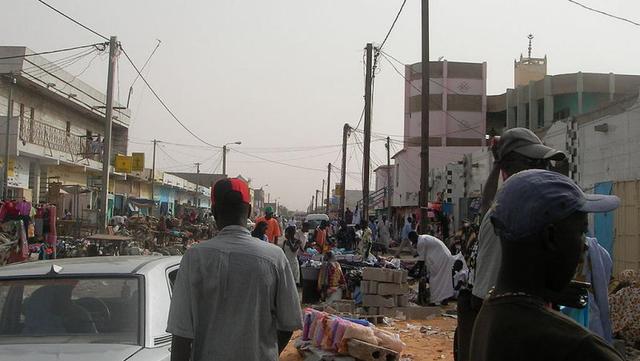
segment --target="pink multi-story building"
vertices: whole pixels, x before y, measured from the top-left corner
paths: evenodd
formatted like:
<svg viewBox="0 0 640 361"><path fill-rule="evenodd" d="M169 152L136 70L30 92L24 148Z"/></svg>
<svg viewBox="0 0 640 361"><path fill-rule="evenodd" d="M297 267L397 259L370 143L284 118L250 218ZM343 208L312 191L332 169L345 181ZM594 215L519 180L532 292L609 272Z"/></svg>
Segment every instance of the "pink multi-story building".
<svg viewBox="0 0 640 361"><path fill-rule="evenodd" d="M444 61L430 62L430 140L430 168L439 168L451 162L456 162L462 159L463 154L470 153L479 149L485 144L487 99L486 94L486 63L473 63ZM392 207L417 207L420 184L421 100L421 63L405 66L405 100L403 149L394 155L395 163L391 170L393 174L392 193ZM387 182L375 185L377 189L385 187ZM388 169L380 169L385 175L385 180Z"/></svg>

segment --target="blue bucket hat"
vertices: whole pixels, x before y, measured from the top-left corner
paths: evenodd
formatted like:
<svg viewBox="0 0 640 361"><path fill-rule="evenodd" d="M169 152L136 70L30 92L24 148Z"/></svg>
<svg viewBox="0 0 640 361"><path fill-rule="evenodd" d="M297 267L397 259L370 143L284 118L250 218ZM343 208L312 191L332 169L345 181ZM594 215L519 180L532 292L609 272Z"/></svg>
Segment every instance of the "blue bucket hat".
<svg viewBox="0 0 640 361"><path fill-rule="evenodd" d="M620 205L619 197L611 195L585 194L573 180L561 174L548 170L524 170L512 176L503 184L496 197L492 211L491 220L497 233L503 240L516 241L540 233L548 225L562 220L575 212L595 213L612 211Z"/></svg>

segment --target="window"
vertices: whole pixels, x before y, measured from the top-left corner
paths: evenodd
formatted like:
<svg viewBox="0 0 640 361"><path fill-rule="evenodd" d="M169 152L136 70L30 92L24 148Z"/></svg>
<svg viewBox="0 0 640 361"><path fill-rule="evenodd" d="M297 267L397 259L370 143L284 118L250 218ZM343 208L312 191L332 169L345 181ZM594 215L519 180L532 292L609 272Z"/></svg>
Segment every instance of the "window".
<svg viewBox="0 0 640 361"><path fill-rule="evenodd" d="M538 99L537 102L537 109L538 107L537 114L537 122L538 128L543 128L544 126L544 118L545 114L544 107L544 100L542 99Z"/></svg>
<svg viewBox="0 0 640 361"><path fill-rule="evenodd" d="M71 125L70 121L67 121L66 124L66 131L67 135L70 135L71 131Z"/></svg>
<svg viewBox="0 0 640 361"><path fill-rule="evenodd" d="M50 279L16 279L0 281L0 344L46 344L77 343L81 344L94 343L139 345L141 304L139 290L139 279L134 277L88 278L80 277Z"/></svg>
<svg viewBox="0 0 640 361"><path fill-rule="evenodd" d="M570 114L570 109L568 108L564 108L554 113L554 120L560 120L568 118Z"/></svg>
<svg viewBox="0 0 640 361"><path fill-rule="evenodd" d="M168 272L167 276L170 288L170 293L172 293L177 276L178 272L178 269L175 269Z"/></svg>

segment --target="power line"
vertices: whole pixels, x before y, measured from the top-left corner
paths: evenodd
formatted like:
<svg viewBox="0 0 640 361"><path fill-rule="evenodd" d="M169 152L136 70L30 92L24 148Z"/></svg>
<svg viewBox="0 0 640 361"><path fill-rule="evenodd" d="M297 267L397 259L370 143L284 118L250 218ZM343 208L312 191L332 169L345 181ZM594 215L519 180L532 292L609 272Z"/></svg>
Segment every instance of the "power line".
<svg viewBox="0 0 640 361"><path fill-rule="evenodd" d="M46 6L52 10L73 22L77 25L102 38L106 40L109 40L109 38L86 26L57 9L42 0L35 0Z"/></svg>
<svg viewBox="0 0 640 361"><path fill-rule="evenodd" d="M96 53L92 59L91 59L83 70L73 77L71 81L68 81L71 83L86 72L91 66L95 60L100 54L101 53L97 52ZM67 84L66 84L61 88L64 89L67 87Z"/></svg>
<svg viewBox="0 0 640 361"><path fill-rule="evenodd" d="M158 49L161 43L161 41L160 39L156 39L157 41L157 43L155 47L151 53L143 64L140 70L142 71L140 72L144 71L144 70ZM130 87L130 88L134 86L137 80L139 79L140 75L138 74L134 79Z"/></svg>
<svg viewBox="0 0 640 361"><path fill-rule="evenodd" d="M379 45L378 51L381 51L384 46L394 27L406 3L406 0L404 0L394 20L385 37L383 41L380 46Z"/></svg>
<svg viewBox="0 0 640 361"><path fill-rule="evenodd" d="M92 47L96 47L100 45L108 45L108 42L107 44L103 43L93 43L95 44L90 44L86 45L60 49L42 52L37 53L17 55L15 56L0 57L0 60L14 59L19 58L25 58L29 57L36 56L51 54L63 52L76 50L86 48Z"/></svg>
<svg viewBox="0 0 640 361"><path fill-rule="evenodd" d="M365 109L364 106L360 116L359 121L357 123L356 127L351 129L358 129L363 119L365 113Z"/></svg>
<svg viewBox="0 0 640 361"><path fill-rule="evenodd" d="M84 49L77 53L78 54L73 54L54 61L50 61L43 65L44 69L51 71L54 73L65 69L76 63L76 62L97 51L99 51L95 49ZM39 76L45 74L36 68L38 66L23 66L23 72L33 72L33 74L37 74Z"/></svg>
<svg viewBox="0 0 640 361"><path fill-rule="evenodd" d="M632 20L615 15L596 9L583 4L573 0L567 0L570 2L583 8L603 15L619 20L629 23L636 26L640 26L640 23L637 22Z"/></svg>
<svg viewBox="0 0 640 361"><path fill-rule="evenodd" d="M138 68L129 56L125 49L120 46L120 48L127 59L151 92L160 103L176 122L184 129L195 138L199 141L205 144L214 148L221 148L210 143L204 140L188 128L174 113L166 104L156 91L154 90Z"/></svg>
<svg viewBox="0 0 640 361"><path fill-rule="evenodd" d="M234 148L234 149L229 150L231 151L239 153L244 155L250 157L271 163L277 164L281 165L295 168L305 170L315 171L319 171L324 173L327 170L325 169L312 168L308 167L300 166L286 163L266 158L256 155L244 152Z"/></svg>

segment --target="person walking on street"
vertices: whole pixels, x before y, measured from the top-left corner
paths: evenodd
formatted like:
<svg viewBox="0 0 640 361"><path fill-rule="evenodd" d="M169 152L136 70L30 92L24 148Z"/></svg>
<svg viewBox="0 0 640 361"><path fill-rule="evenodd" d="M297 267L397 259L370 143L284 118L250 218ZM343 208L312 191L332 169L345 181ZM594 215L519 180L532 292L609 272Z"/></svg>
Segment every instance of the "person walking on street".
<svg viewBox="0 0 640 361"><path fill-rule="evenodd" d="M414 230L412 221L412 217L408 217L404 225L400 236L401 242L395 255L396 258L399 258L404 249L408 247L413 256L417 255L415 249L411 246L411 242L408 236Z"/></svg>
<svg viewBox="0 0 640 361"><path fill-rule="evenodd" d="M364 260L368 259L370 254L373 242L372 230L370 229L367 221L363 219L361 222L362 238L361 237L360 249L359 253L362 255Z"/></svg>
<svg viewBox="0 0 640 361"><path fill-rule="evenodd" d="M318 252L322 254L326 254L331 249L331 245L329 243L328 233L327 229L329 225L328 221L322 220L314 232L314 241L316 245Z"/></svg>
<svg viewBox="0 0 640 361"><path fill-rule="evenodd" d="M246 227L247 218L251 213L251 200L248 186L243 180L232 178L218 181L212 189L212 206L214 215L220 231L213 239L198 244L188 249L183 257L173 291L168 319L167 332L172 334L171 361L239 360L248 361L278 360L280 353L288 343L293 332L302 327L302 316L298 294L290 264L280 247L252 238Z"/></svg>
<svg viewBox="0 0 640 361"><path fill-rule="evenodd" d="M492 287L496 285L501 262L501 243L490 220L492 212L490 208L497 191L499 178L501 172L504 180L521 171L529 169L550 169L552 161L562 161L567 157L563 152L544 145L540 139L530 130L525 128L513 128L504 132L501 137L496 137L490 146L494 160L494 165L483 190L481 212L483 216L478 234L478 247L475 270L470 270L472 276L469 281L472 292L472 296L464 295L458 302L459 307L465 307L465 311L458 319L458 324L473 324L485 298ZM463 332L459 332L459 361L465 361L469 360L468 352L471 339L470 327L464 327ZM527 207L525 203L520 207Z"/></svg>
<svg viewBox="0 0 640 361"><path fill-rule="evenodd" d="M258 217L255 221L256 224L262 221L267 222L267 227L266 234L267 238L270 243L278 245L278 238L282 236L282 233L280 223L276 217L274 217L274 213L272 207L266 207L265 212L265 216L262 217Z"/></svg>
<svg viewBox="0 0 640 361"><path fill-rule="evenodd" d="M576 267L585 248L585 235L588 230L588 213L612 211L619 206L620 201L616 196L600 195L586 195L569 177L546 170L527 170L515 174L506 181L498 193L490 216L491 222L501 241L501 266L497 282L485 299L475 323L471 343L470 358L475 361L547 360L580 361L587 360L620 361L624 358L601 338L549 306L553 304L567 305L580 303L580 298L569 292L570 283L576 272Z"/></svg>
<svg viewBox="0 0 640 361"><path fill-rule="evenodd" d="M391 238L391 233L390 224L387 220L387 216L383 216L381 221L378 222L378 243L380 243L385 253L388 250Z"/></svg>
<svg viewBox="0 0 640 361"><path fill-rule="evenodd" d="M296 234L296 230L294 226L290 226L285 229L285 239L282 248L286 257L289 262L293 275L294 279L297 284L300 284L300 267L298 259L298 254L302 247L301 240L295 238Z"/></svg>
<svg viewBox="0 0 640 361"><path fill-rule="evenodd" d="M295 239L300 242L300 247L302 253L305 249L308 241L309 223L307 222L303 222L302 224L302 228L296 230Z"/></svg>
<svg viewBox="0 0 640 361"><path fill-rule="evenodd" d="M345 212L344 219L344 220L346 223L348 225L353 223L353 213L348 207Z"/></svg>
<svg viewBox="0 0 640 361"><path fill-rule="evenodd" d="M435 237L430 235L418 235L416 231L411 231L407 237L416 248L418 253L418 260L424 262L429 278L430 302L434 304L439 304L446 305L448 300L454 296L454 289L452 279L452 272L455 259L451 254L448 248L442 241Z"/></svg>

